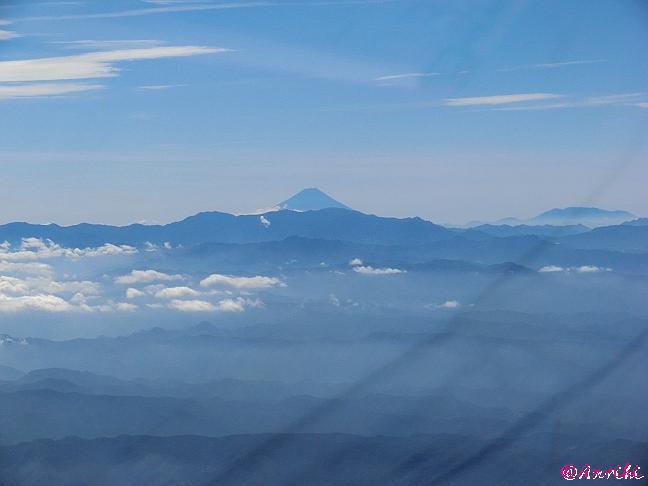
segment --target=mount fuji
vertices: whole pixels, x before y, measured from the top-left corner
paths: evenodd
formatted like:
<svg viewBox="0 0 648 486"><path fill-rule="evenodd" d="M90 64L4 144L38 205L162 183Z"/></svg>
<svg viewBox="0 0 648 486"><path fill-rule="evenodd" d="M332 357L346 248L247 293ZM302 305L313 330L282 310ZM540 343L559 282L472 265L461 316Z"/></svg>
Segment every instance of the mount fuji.
<svg viewBox="0 0 648 486"><path fill-rule="evenodd" d="M277 208L281 210L308 211L318 210L331 208L346 209L351 209L351 208L333 198L319 189L315 188L306 188L284 201L278 204Z"/></svg>

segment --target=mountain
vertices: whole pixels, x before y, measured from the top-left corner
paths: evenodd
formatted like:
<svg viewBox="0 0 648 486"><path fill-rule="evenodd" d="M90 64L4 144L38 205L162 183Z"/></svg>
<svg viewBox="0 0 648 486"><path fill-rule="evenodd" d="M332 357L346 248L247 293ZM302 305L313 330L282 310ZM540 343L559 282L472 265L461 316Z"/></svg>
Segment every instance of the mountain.
<svg viewBox="0 0 648 486"><path fill-rule="evenodd" d="M338 208L328 208L315 211L300 212L287 210L271 212L261 215L234 215L218 212L204 212L167 225L145 225L137 224L123 227L92 224L83 224L65 227L56 225L35 225L27 223L11 223L0 227L0 241L19 242L21 238L32 237L50 239L59 244L72 247L83 247L98 246L107 243L139 246L147 242L161 244L168 241L173 244L191 245L210 242L233 243L246 243L281 240L293 236L339 240L363 243L390 244L424 244L452 237L456 232L419 218L386 218Z"/></svg>
<svg viewBox="0 0 648 486"><path fill-rule="evenodd" d="M636 218L636 216L629 212L620 210L606 210L598 208L588 207L568 207L566 208L555 208L544 212L530 219L506 218L499 220L493 224L500 225L507 225L514 226L521 225L542 226L546 225L561 226L586 226L591 228L603 226L617 225Z"/></svg>
<svg viewBox="0 0 648 486"><path fill-rule="evenodd" d="M626 226L648 226L648 218L640 218L624 222L623 225Z"/></svg>
<svg viewBox="0 0 648 486"><path fill-rule="evenodd" d="M308 188L303 190L286 200L278 204L278 208L282 210L303 211L309 211L329 208L350 209L349 207L334 199L319 189L315 188Z"/></svg>
<svg viewBox="0 0 648 486"><path fill-rule="evenodd" d="M589 207L569 207L565 208L555 208L540 214L530 220L534 224L572 225L577 224L593 227L605 226L619 224L635 218L633 214L626 211L617 210L613 211Z"/></svg>
<svg viewBox="0 0 648 486"><path fill-rule="evenodd" d="M503 237L529 235L544 236L553 238L586 232L591 229L583 225L550 225L532 226L524 224L518 224L514 225L504 224L498 225L484 224L473 227L468 233L470 235L474 230L495 237Z"/></svg>
<svg viewBox="0 0 648 486"><path fill-rule="evenodd" d="M20 378L25 374L20 371L12 367L0 365L0 381L5 380L15 380Z"/></svg>
<svg viewBox="0 0 648 486"><path fill-rule="evenodd" d="M618 225L595 228L590 232L567 236L559 240L564 244L575 248L584 249L610 250L624 252L632 252L643 253L648 252L648 225Z"/></svg>

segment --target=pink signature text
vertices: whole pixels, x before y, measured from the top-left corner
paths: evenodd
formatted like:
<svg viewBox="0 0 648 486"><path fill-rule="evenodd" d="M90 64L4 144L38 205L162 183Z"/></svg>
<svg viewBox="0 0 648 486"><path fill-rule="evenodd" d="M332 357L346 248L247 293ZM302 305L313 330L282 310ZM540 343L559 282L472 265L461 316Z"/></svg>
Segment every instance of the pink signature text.
<svg viewBox="0 0 648 486"><path fill-rule="evenodd" d="M591 467L588 463L580 468L572 464L567 464L562 467L560 472L563 478L567 480L586 479L635 479L639 480L645 478L640 472L640 465L633 466L628 463L624 466L618 465L614 467L599 468Z"/></svg>

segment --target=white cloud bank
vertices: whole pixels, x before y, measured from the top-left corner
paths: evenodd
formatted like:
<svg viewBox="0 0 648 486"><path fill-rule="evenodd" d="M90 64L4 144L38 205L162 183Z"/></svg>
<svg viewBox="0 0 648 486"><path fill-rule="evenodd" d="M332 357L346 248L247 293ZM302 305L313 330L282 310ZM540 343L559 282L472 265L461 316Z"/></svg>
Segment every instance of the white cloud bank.
<svg viewBox="0 0 648 486"><path fill-rule="evenodd" d="M15 297L8 296L0 293L0 312L7 313L26 311L65 312L73 310L73 306L62 298L54 295L35 295Z"/></svg>
<svg viewBox="0 0 648 486"><path fill-rule="evenodd" d="M36 262L22 263L24 262L17 262L1 261L0 259L0 272L3 274L10 274L14 275L17 274L21 275L24 274L31 275L50 276L53 272L53 268L48 264Z"/></svg>
<svg viewBox="0 0 648 486"><path fill-rule="evenodd" d="M167 299L177 299L187 297L197 297L201 293L193 289L185 286L179 287L171 287L162 289L156 292L155 295L156 298Z"/></svg>
<svg viewBox="0 0 648 486"><path fill-rule="evenodd" d="M176 300L171 301L168 305L169 308L183 312L212 312L216 310L215 306L209 302L201 300Z"/></svg>
<svg viewBox="0 0 648 486"><path fill-rule="evenodd" d="M545 266L539 269L539 273L557 273L566 272L564 273L573 272L585 274L604 272L611 272L613 269L606 267L601 267L589 265L584 265L576 267L563 267L555 265L548 265L550 266Z"/></svg>
<svg viewBox="0 0 648 486"><path fill-rule="evenodd" d="M242 290L270 288L276 286L286 286L279 278L263 276L245 277L228 276L219 274L211 274L200 282L201 287L224 286Z"/></svg>
<svg viewBox="0 0 648 486"><path fill-rule="evenodd" d="M167 308L183 312L223 312L240 313L245 312L246 308L251 307L261 307L265 304L258 299L246 299L239 297L235 299L230 298L219 301L215 304L208 301L195 299L191 300L173 299L167 304Z"/></svg>
<svg viewBox="0 0 648 486"><path fill-rule="evenodd" d="M144 292L135 288L128 288L126 291L126 297L127 299L131 299L140 298L145 296L148 295Z"/></svg>
<svg viewBox="0 0 648 486"><path fill-rule="evenodd" d="M446 309L456 309L460 307L460 303L456 300L450 300L438 305L439 308Z"/></svg>
<svg viewBox="0 0 648 486"><path fill-rule="evenodd" d="M82 293L88 295L95 295L99 293L99 283L88 281L57 281L47 277L28 278L24 279L0 275L0 293L7 295L20 295L24 296L42 293L52 294L75 293Z"/></svg>
<svg viewBox="0 0 648 486"><path fill-rule="evenodd" d="M593 266L589 265L586 265L575 268L575 272L576 271L580 273L595 273L603 271L611 271L611 268Z"/></svg>
<svg viewBox="0 0 648 486"><path fill-rule="evenodd" d="M395 268L376 268L369 266L354 266L352 271L365 275L390 275L406 273L406 271Z"/></svg>
<svg viewBox="0 0 648 486"><path fill-rule="evenodd" d="M72 280L56 281L51 276L45 276L22 278L0 275L0 313L11 313L32 311L53 313L64 312L94 312L133 311L138 308L133 304L120 302L116 303L111 300L105 302L97 301L101 296L101 289L99 283L90 281L76 281ZM91 305L89 301L97 303Z"/></svg>
<svg viewBox="0 0 648 486"><path fill-rule="evenodd" d="M239 298L235 300L233 299L226 299L219 302L218 306L218 310L224 312L245 312L245 301Z"/></svg>
<svg viewBox="0 0 648 486"><path fill-rule="evenodd" d="M129 285L154 282L159 281L169 281L182 280L184 276L178 275L172 275L154 270L133 270L129 274L116 277L114 281L118 284Z"/></svg>
<svg viewBox="0 0 648 486"><path fill-rule="evenodd" d="M38 238L23 238L19 246L14 249L10 243L6 242L0 244L0 261L4 262L15 261L29 261L63 257L68 258L74 258L127 255L134 254L138 252L137 248L127 245L116 245L107 243L99 247L79 249L80 248L69 248L63 247L49 240L45 240Z"/></svg>

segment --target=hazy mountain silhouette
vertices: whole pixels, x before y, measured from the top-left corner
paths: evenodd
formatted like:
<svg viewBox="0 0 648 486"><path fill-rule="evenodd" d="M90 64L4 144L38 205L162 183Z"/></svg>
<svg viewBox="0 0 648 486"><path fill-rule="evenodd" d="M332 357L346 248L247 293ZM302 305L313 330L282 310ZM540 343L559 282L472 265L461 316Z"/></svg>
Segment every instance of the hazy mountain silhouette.
<svg viewBox="0 0 648 486"><path fill-rule="evenodd" d="M648 225L616 225L596 228L590 232L568 236L560 240L571 246L584 249L612 250L630 252L648 252Z"/></svg>
<svg viewBox="0 0 648 486"><path fill-rule="evenodd" d="M566 208L555 208L544 212L530 219L506 218L497 221L496 224L517 225L525 224L528 225L554 225L558 226L571 225L582 225L590 227L595 227L619 224L637 217L630 212L619 210L608 210L591 207L568 207Z"/></svg>

